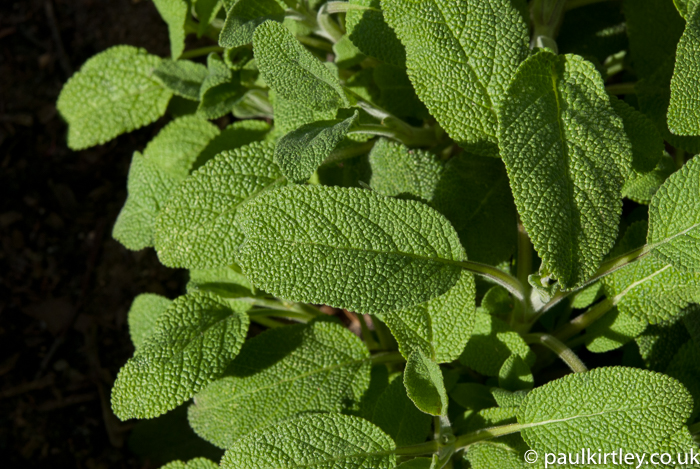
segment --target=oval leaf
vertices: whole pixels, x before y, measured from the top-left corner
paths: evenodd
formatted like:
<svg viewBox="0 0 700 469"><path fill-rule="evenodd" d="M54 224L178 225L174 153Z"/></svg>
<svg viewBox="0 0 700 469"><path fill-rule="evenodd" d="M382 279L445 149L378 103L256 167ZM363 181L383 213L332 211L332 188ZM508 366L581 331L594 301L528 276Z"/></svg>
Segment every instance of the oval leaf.
<svg viewBox="0 0 700 469"><path fill-rule="evenodd" d="M435 416L446 415L448 403L448 399L441 370L437 363L424 355L421 350L416 350L409 358L407 362L404 374L404 383L408 396L421 411Z"/></svg>

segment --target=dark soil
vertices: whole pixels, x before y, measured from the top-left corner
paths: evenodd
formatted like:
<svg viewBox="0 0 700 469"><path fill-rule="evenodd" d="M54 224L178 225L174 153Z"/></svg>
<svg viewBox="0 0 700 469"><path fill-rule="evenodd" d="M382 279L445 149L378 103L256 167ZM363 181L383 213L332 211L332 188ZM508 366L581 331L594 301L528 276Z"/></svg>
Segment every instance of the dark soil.
<svg viewBox="0 0 700 469"><path fill-rule="evenodd" d="M0 2L0 252L0 467L11 469L46 468L143 468L155 466L131 453L124 444L133 424L119 422L110 410L109 393L116 373L133 351L126 327L126 314L134 295L149 291L175 297L183 288L183 273L160 266L153 251L129 252L110 237L112 228L126 195L126 176L133 151L142 149L156 132L158 124L121 137L105 145L74 153L66 147L66 128L54 106L63 82L89 57L115 44L130 44L164 56L169 53L166 27L149 0L4 0Z"/></svg>

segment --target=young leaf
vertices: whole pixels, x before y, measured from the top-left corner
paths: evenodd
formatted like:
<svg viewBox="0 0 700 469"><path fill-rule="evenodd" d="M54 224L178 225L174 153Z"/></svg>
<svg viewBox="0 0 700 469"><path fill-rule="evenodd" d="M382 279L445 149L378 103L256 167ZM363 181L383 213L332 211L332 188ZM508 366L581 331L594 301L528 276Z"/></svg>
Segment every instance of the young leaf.
<svg viewBox="0 0 700 469"><path fill-rule="evenodd" d="M270 130L270 125L263 121L255 120L245 120L235 122L221 131L219 135L212 139L200 153L192 166L193 170L198 169L219 154L225 151L232 150L245 146L258 141L266 140Z"/></svg>
<svg viewBox="0 0 700 469"><path fill-rule="evenodd" d="M239 47L250 43L253 39L253 35L256 28L261 24L268 20L276 21L281 23L284 19L285 13L284 7L276 0L238 0L227 13L225 22L219 37L219 43L222 47L231 48Z"/></svg>
<svg viewBox="0 0 700 469"><path fill-rule="evenodd" d="M238 149L222 153L196 171L174 192L161 211L156 223L155 244L161 262L170 267L208 268L228 265L235 261L235 250L244 238L236 222L239 208L262 192L285 181L273 161L273 146L268 143L253 143Z"/></svg>
<svg viewBox="0 0 700 469"><path fill-rule="evenodd" d="M287 179L296 183L306 182L346 135L349 129L358 118L359 114L356 110L352 116L344 120L320 121L307 124L287 134L281 138L276 147L274 159Z"/></svg>
<svg viewBox="0 0 700 469"><path fill-rule="evenodd" d="M264 193L246 205L239 218L239 223L246 240L238 252L238 259L248 277L261 288L277 296L295 301L329 305L363 313L372 313L402 309L424 302L445 292L456 283L460 274L459 262L465 258L456 234L446 219L429 207L418 202L383 197L371 191L361 189L317 186L292 186Z"/></svg>
<svg viewBox="0 0 700 469"><path fill-rule="evenodd" d="M223 116L231 111L236 103L242 99L247 89L241 85L240 80L239 71L234 74L219 56L215 54L211 54L208 58L208 75L203 82L200 89L200 103L197 112L202 116L208 119L215 119Z"/></svg>
<svg viewBox="0 0 700 469"><path fill-rule="evenodd" d="M137 296L132 303L128 315L129 334L136 350L140 349L149 335L153 332L157 319L163 314L173 301L160 295L149 293L145 293Z"/></svg>
<svg viewBox="0 0 700 469"><path fill-rule="evenodd" d="M582 373L574 373L546 384L530 392L517 412L518 423L523 426L521 434L530 447L537 451L575 453L584 448L595 448L602 452L615 451L622 447L629 452L644 452L657 447L673 434L680 430L690 415L693 404L692 398L682 385L670 377L641 369L618 367L605 367Z"/></svg>
<svg viewBox="0 0 700 469"><path fill-rule="evenodd" d="M406 54L402 45L393 29L386 24L379 0L348 0L351 6L346 15L346 26L349 39L365 54L401 68L405 68Z"/></svg>
<svg viewBox="0 0 700 469"><path fill-rule="evenodd" d="M700 58L700 8L695 7L688 15L685 30L677 46L675 67L671 83L671 91L670 104L668 110L668 125L671 132L677 135L690 136L700 136L700 98L696 91L700 85L700 69L698 65Z"/></svg>
<svg viewBox="0 0 700 469"><path fill-rule="evenodd" d="M624 131L622 119L614 112L600 76L593 66L578 56L558 56L544 50L531 57L521 65L508 90L509 98L500 109L499 143L506 166L518 211L537 251L548 270L564 290L581 285L595 272L604 256L614 244L622 208L621 189L632 159L630 143Z"/></svg>
<svg viewBox="0 0 700 469"><path fill-rule="evenodd" d="M335 322L317 321L306 325L295 325L269 330L246 342L238 357L231 365L223 378L210 384L195 396L194 403L189 410L190 425L202 437L222 448L228 448L240 437L258 428L274 425L297 414L312 411L334 412L344 410L358 402L369 386L370 368L368 349L355 335Z"/></svg>
<svg viewBox="0 0 700 469"><path fill-rule="evenodd" d="M403 381L400 376L397 376L378 399L371 421L394 440L398 447L423 443L430 432L432 420L429 415L420 411L408 397Z"/></svg>
<svg viewBox="0 0 700 469"><path fill-rule="evenodd" d="M419 97L450 136L467 150L489 156L498 156L497 110L505 96L505 90L517 67L529 54L529 34L527 25L510 0L422 0L418 1L384 0L382 5L386 19L406 48L408 73Z"/></svg>
<svg viewBox="0 0 700 469"><path fill-rule="evenodd" d="M162 469L218 469L219 465L205 458L197 458L191 460L187 462L179 461L173 461L160 468Z"/></svg>
<svg viewBox="0 0 700 469"><path fill-rule="evenodd" d="M185 28L185 24L190 14L190 5L188 0L153 0L157 10L168 26L172 59L178 59L184 50L186 33Z"/></svg>
<svg viewBox="0 0 700 469"><path fill-rule="evenodd" d="M222 469L274 469L283 467L287 469L299 469L312 467L316 469L331 469L345 467L356 469L394 469L397 460L393 452L396 444L377 427L361 418L337 414L307 414L297 418L252 433L235 441L225 454L221 462Z"/></svg>
<svg viewBox="0 0 700 469"><path fill-rule="evenodd" d="M510 391L529 390L534 386L534 379L530 368L520 355L513 354L503 363L498 376L499 387Z"/></svg>
<svg viewBox="0 0 700 469"><path fill-rule="evenodd" d="M112 407L116 415L123 420L131 418L151 418L173 409L190 398L204 386L222 373L230 361L237 355L246 336L249 321L245 312L250 306L246 303L220 300L216 296L206 293L196 293L178 298L158 319L155 329L138 351L119 372L112 391Z"/></svg>
<svg viewBox="0 0 700 469"><path fill-rule="evenodd" d="M649 210L649 224L648 243L654 246L653 255L666 263L672 264L679 271L700 273L700 205L700 198L698 198L698 187L700 187L700 159L692 158L681 169L669 177L652 198Z"/></svg>
<svg viewBox="0 0 700 469"><path fill-rule="evenodd" d="M463 271L455 286L442 295L431 300L408 309L379 315L380 319L389 327L397 342L402 355L407 359L417 350L421 350L424 354L439 363L451 362L459 357L472 332L474 326L475 310L475 289L473 276L467 272Z"/></svg>
<svg viewBox="0 0 700 469"><path fill-rule="evenodd" d="M194 10L199 21L197 32L198 37L200 37L206 33L209 25L216 17L222 6L222 0L194 0Z"/></svg>
<svg viewBox="0 0 700 469"><path fill-rule="evenodd" d="M646 320L638 318L622 312L615 308L608 312L601 318L588 327L586 331L586 348L590 351L596 353L602 353L617 349L621 347L643 333L648 324Z"/></svg>
<svg viewBox="0 0 700 469"><path fill-rule="evenodd" d="M202 84L208 75L207 68L202 64L186 60L171 60L165 59L160 62L154 71L154 75L164 86L168 88L175 94L184 98L199 102L200 96L200 89Z"/></svg>
<svg viewBox="0 0 700 469"><path fill-rule="evenodd" d="M418 408L425 413L437 416L442 415L446 415L448 406L448 399L439 365L433 360L428 357L419 349L412 353L407 362L404 374L404 383L408 396Z"/></svg>
<svg viewBox="0 0 700 469"><path fill-rule="evenodd" d="M253 42L255 57L262 76L271 89L284 98L320 111L349 106L349 102L339 81L329 69L302 46L288 30L280 24L272 21L267 21L259 26L255 31Z"/></svg>
<svg viewBox="0 0 700 469"><path fill-rule="evenodd" d="M65 83L57 102L57 109L68 124L68 146L75 151L106 142L123 133L137 129L154 121L164 114L172 94L153 78L153 70L162 61L159 57L148 54L145 50L129 46L115 46L92 57Z"/></svg>

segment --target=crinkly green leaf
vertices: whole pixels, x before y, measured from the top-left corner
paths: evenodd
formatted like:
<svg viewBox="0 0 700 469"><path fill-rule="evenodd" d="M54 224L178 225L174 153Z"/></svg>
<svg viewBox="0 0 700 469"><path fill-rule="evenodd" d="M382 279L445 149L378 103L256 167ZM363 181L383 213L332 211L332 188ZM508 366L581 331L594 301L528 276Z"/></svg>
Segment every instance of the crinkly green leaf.
<svg viewBox="0 0 700 469"><path fill-rule="evenodd" d="M649 325L644 333L635 339L642 359L645 366L651 370L656 371L665 371L678 351L679 345L685 343L690 337L689 333L680 317L676 317L663 323Z"/></svg>
<svg viewBox="0 0 700 469"><path fill-rule="evenodd" d="M572 308L583 309L588 307L604 294L604 291L602 282L595 282L576 293L573 297L571 304Z"/></svg>
<svg viewBox="0 0 700 469"><path fill-rule="evenodd" d="M477 309L475 324L472 335L459 359L462 364L469 367L482 374L489 376L498 376L503 363L514 353L522 357L529 366L534 365L535 356L520 335L511 329L508 324L482 310Z"/></svg>
<svg viewBox="0 0 700 469"><path fill-rule="evenodd" d="M185 26L186 22L190 15L190 2L187 0L153 0L157 10L168 26L171 51L171 55L173 59L178 59L184 50L186 33Z"/></svg>
<svg viewBox="0 0 700 469"><path fill-rule="evenodd" d="M201 115L208 119L215 119L223 116L232 111L233 107L242 99L247 90L240 82L240 72L233 72L217 54L210 54L208 58L208 75L203 82L200 89L200 103L197 112Z"/></svg>
<svg viewBox="0 0 700 469"><path fill-rule="evenodd" d="M435 416L446 415L448 406L448 399L444 384L442 373L438 364L419 349L418 349L410 355L407 361L403 379L406 391L408 396L421 411Z"/></svg>
<svg viewBox="0 0 700 469"><path fill-rule="evenodd" d="M196 458L189 461L185 462L177 460L178 461L173 461L160 468L162 469L218 469L219 465L210 460L205 458Z"/></svg>
<svg viewBox="0 0 700 469"><path fill-rule="evenodd" d="M381 7L380 0L349 0L351 7L346 15L346 26L350 40L365 54L396 66L404 68L406 59L404 48L393 29L386 23Z"/></svg>
<svg viewBox="0 0 700 469"><path fill-rule="evenodd" d="M373 69L372 76L378 92L377 102L388 111L399 117L427 118L429 114L425 106L418 97L405 69L406 68L385 64L380 64Z"/></svg>
<svg viewBox="0 0 700 469"><path fill-rule="evenodd" d="M432 420L430 416L417 408L408 396L402 378L397 376L380 396L376 404L374 413L371 421L394 440L398 447L423 443L430 432Z"/></svg>
<svg viewBox="0 0 700 469"><path fill-rule="evenodd" d="M524 463L524 455L527 448L526 445L516 446L510 445L498 439L489 441L481 442L471 445L466 452L466 457L472 469L489 469L493 468L506 469L525 469L534 465Z"/></svg>
<svg viewBox="0 0 700 469"><path fill-rule="evenodd" d="M275 150L274 159L287 179L293 182L302 183L308 180L316 170L330 155L335 148L343 139L352 125L357 119L359 114L356 110L351 117L343 120L338 119L330 121L317 121L303 126L287 134L279 140Z"/></svg>
<svg viewBox="0 0 700 469"><path fill-rule="evenodd" d="M274 111L274 128L271 133L273 138L278 138L305 125L316 121L329 120L335 119L337 113L334 109L322 111L318 111L284 98L276 93L271 91L270 98Z"/></svg>
<svg viewBox="0 0 700 469"><path fill-rule="evenodd" d="M169 90L164 88L153 76L154 69L162 62L159 57L148 54L145 50L129 46L115 46L92 57L84 63L80 70L70 78L63 88L57 102L57 109L68 124L68 144L71 149L78 150L104 143L125 132L131 131L151 123L164 114L172 94Z"/></svg>
<svg viewBox="0 0 700 469"><path fill-rule="evenodd" d="M329 305L363 313L381 312L414 306L444 293L457 282L461 269L458 262L466 258L456 234L445 218L429 207L419 202L384 197L372 191L362 189L318 186L291 186L264 193L247 204L238 221L246 240L238 252L238 259L245 273L255 285L275 295L289 300Z"/></svg>
<svg viewBox="0 0 700 469"><path fill-rule="evenodd" d="M212 139L200 153L193 165L193 169L197 169L220 153L242 147L250 144L254 142L265 140L270 131L270 125L263 121L250 119L235 122L221 131L219 135Z"/></svg>
<svg viewBox="0 0 700 469"><path fill-rule="evenodd" d="M208 293L197 293L180 297L158 318L155 329L133 357L121 368L112 390L112 409L121 420L132 418L151 418L173 409L190 398L209 382L221 375L228 364L238 353L245 339L249 322L246 312L249 307L246 303L222 300Z"/></svg>
<svg viewBox="0 0 700 469"><path fill-rule="evenodd" d="M675 67L671 83L671 93L668 111L668 125L671 132L677 135L688 136L700 136L700 97L696 91L700 85L700 41L700 8L695 7L688 15L686 27L677 47Z"/></svg>
<svg viewBox="0 0 700 469"><path fill-rule="evenodd" d="M377 141L369 155L369 162L371 169L370 187L382 195L397 197L405 197L421 199L425 201L431 201L441 176L443 166L434 154L426 151L411 149L400 143L382 138Z"/></svg>
<svg viewBox="0 0 700 469"><path fill-rule="evenodd" d="M166 310L171 305L172 301L160 295L149 293L137 295L132 304L127 316L130 336L136 350L142 346L146 339L153 331L157 320Z"/></svg>
<svg viewBox="0 0 700 469"><path fill-rule="evenodd" d="M509 260L515 251L517 236L516 209L508 182L508 176L501 161L494 159L488 159L468 154L462 154L449 160L434 191L433 206L450 220L457 232L470 260L496 265Z"/></svg>
<svg viewBox="0 0 700 469"><path fill-rule="evenodd" d="M335 414L307 414L265 429L258 430L236 441L226 452L221 463L222 469L275 469L279 468L292 469L310 468L321 469L349 468L358 469L391 469L395 467L396 458L393 452L395 445L392 439L371 423L358 417Z"/></svg>
<svg viewBox="0 0 700 469"><path fill-rule="evenodd" d="M529 54L529 35L528 26L510 0L383 0L381 4L387 21L405 46L408 73L418 95L430 112L453 139L468 150L489 156L498 156L497 111L505 96L505 91L517 67Z"/></svg>
<svg viewBox="0 0 700 469"><path fill-rule="evenodd" d="M688 19L688 17L692 12L694 8L697 4L697 0L674 0L673 3L675 4L676 8L680 14L683 18Z"/></svg>
<svg viewBox="0 0 700 469"><path fill-rule="evenodd" d="M653 255L664 262L672 264L677 270L688 272L700 272L700 196L700 159L692 158L681 169L669 177L652 198L649 210L649 224L648 243L653 245Z"/></svg>
<svg viewBox="0 0 700 469"><path fill-rule="evenodd" d="M253 296L255 289L247 278L242 274L230 267L226 266L212 269L193 269L189 271L189 281L186 287L188 293L199 290L210 291L216 293L220 296L231 298Z"/></svg>
<svg viewBox="0 0 700 469"><path fill-rule="evenodd" d="M495 285L488 290L482 299L480 307L491 315L498 317L501 319L508 318L515 306L514 300L508 291L503 287L499 285Z"/></svg>
<svg viewBox="0 0 700 469"><path fill-rule="evenodd" d="M530 368L523 358L519 355L513 354L502 364L498 377L499 386L504 389L511 391L528 390L534 386L534 378Z"/></svg>
<svg viewBox="0 0 700 469"><path fill-rule="evenodd" d="M635 368L615 367L604 367L581 373L573 373L537 388L529 393L517 413L518 423L523 426L521 434L530 447L537 451L574 453L586 448L595 448L602 452L615 451L623 447L628 452L645 452L658 447L667 439L682 428L690 415L693 404L692 397L679 382L665 375Z"/></svg>
<svg viewBox="0 0 700 469"><path fill-rule="evenodd" d="M389 327L397 342L402 355L407 358L416 350L422 350L424 354L440 363L450 362L458 358L462 352L474 326L475 310L475 289L473 275L463 270L455 286L442 295L431 300L408 309L386 313L378 316Z"/></svg>
<svg viewBox="0 0 700 469"><path fill-rule="evenodd" d="M376 407L377 401L389 384L389 374L386 366L372 366L370 377L370 383L368 388L363 395L359 403L359 411L354 414L371 421Z"/></svg>
<svg viewBox="0 0 700 469"><path fill-rule="evenodd" d="M224 377L210 384L195 396L194 405L189 408L189 423L200 436L222 448L230 448L238 438L256 429L278 424L300 413L313 412L336 412L355 406L369 386L370 368L369 353L365 345L351 332L335 322L317 321L307 325L295 325L269 330L246 342L236 360L231 364Z"/></svg>
<svg viewBox="0 0 700 469"><path fill-rule="evenodd" d="M242 46L250 43L253 39L253 35L256 28L261 24L269 20L280 22L284 21L285 11L283 4L276 0L238 0L227 13L225 22L219 37L219 44L223 47L232 48Z"/></svg>
<svg viewBox="0 0 700 469"><path fill-rule="evenodd" d="M497 388L492 388L491 392L499 407L519 407L527 394L527 391L520 391L510 392L503 389Z"/></svg>
<svg viewBox="0 0 700 469"><path fill-rule="evenodd" d="M172 195L160 213L156 223L155 244L161 262L171 267L206 268L224 266L234 262L236 249L244 239L237 222L239 208L269 188L286 182L273 161L273 146L268 143L255 143L222 153L193 173Z"/></svg>
<svg viewBox="0 0 700 469"><path fill-rule="evenodd" d="M168 88L176 95L195 101L199 101L200 97L200 89L208 74L207 68L202 64L186 60L173 60L165 59L160 62L154 71L154 75L164 86Z"/></svg>
<svg viewBox="0 0 700 469"><path fill-rule="evenodd" d="M349 103L338 79L328 68L303 47L291 33L282 25L273 21L267 21L259 26L255 31L253 42L255 56L258 67L262 76L271 89L284 98L317 110L326 110L342 107L347 107Z"/></svg>
<svg viewBox="0 0 700 469"><path fill-rule="evenodd" d="M679 347L671 362L665 371L666 374L680 381L693 396L695 404L693 414L693 418L697 416L700 411L700 347L695 340L691 339Z"/></svg>
<svg viewBox="0 0 700 469"><path fill-rule="evenodd" d="M622 210L621 189L632 160L631 145L625 133L622 120L613 109L601 78L594 66L576 55L560 56L544 51L527 59L518 70L508 90L509 98L500 109L499 145L506 165L518 212L534 246L548 270L564 289L580 286L595 272L604 256L613 247Z"/></svg>
<svg viewBox="0 0 700 469"><path fill-rule="evenodd" d="M659 161L656 167L651 171L643 175L627 180L623 188L623 196L640 204L649 204L655 194L670 175L674 173L677 168L674 161L668 154L664 154Z"/></svg>
<svg viewBox="0 0 700 469"><path fill-rule="evenodd" d="M603 317L599 319L586 329L586 348L590 351L596 353L602 353L617 349L621 347L643 333L648 324L646 320L621 312L619 309L615 308L606 313Z"/></svg>

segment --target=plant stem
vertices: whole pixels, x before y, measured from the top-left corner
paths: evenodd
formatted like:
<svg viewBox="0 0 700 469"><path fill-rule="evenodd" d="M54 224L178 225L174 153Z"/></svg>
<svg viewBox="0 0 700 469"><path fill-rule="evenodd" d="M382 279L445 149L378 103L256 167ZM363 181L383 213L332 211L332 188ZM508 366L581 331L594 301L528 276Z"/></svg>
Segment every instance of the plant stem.
<svg viewBox="0 0 700 469"><path fill-rule="evenodd" d="M262 308L258 309L254 309L247 311L250 318L278 317L299 320L297 321L305 323L313 318L307 314L280 308L281 309L271 308Z"/></svg>
<svg viewBox="0 0 700 469"><path fill-rule="evenodd" d="M324 40L311 37L307 36L296 36L297 40L303 44L312 47L322 50L326 52L332 52L333 50L332 45L328 42Z"/></svg>
<svg viewBox="0 0 700 469"><path fill-rule="evenodd" d="M390 331L386 325L375 315L371 315L374 326L375 331L379 340L380 345L383 350L396 350L396 343Z"/></svg>
<svg viewBox="0 0 700 469"><path fill-rule="evenodd" d="M523 286L518 279L509 274L489 265L471 261L462 261L456 263L463 268L463 269L480 275L493 281L507 289L518 301L522 302L526 301L525 291Z"/></svg>
<svg viewBox="0 0 700 469"><path fill-rule="evenodd" d="M565 6L565 11L569 11L569 10L585 6L603 2L608 0L568 0Z"/></svg>
<svg viewBox="0 0 700 469"><path fill-rule="evenodd" d="M393 453L399 456L416 456L434 453L438 450L438 442L435 440L433 440L428 442L420 444L408 446L400 447L396 449Z"/></svg>
<svg viewBox="0 0 700 469"><path fill-rule="evenodd" d="M558 47L555 38L563 18L565 4L567 0L535 0L531 3L530 14L533 25L533 34L531 43L531 47L538 47L549 48L558 54Z"/></svg>
<svg viewBox="0 0 700 469"><path fill-rule="evenodd" d="M251 322L254 322L265 327L271 328L279 328L285 325L275 320L268 317L263 317L257 316L259 317L250 317Z"/></svg>
<svg viewBox="0 0 700 469"><path fill-rule="evenodd" d="M386 137L399 141L409 147L422 147L431 146L437 143L437 139L433 129L426 129L413 127L406 125L410 131L405 131L387 127L380 124L361 124L354 127L348 134L368 134Z"/></svg>
<svg viewBox="0 0 700 469"><path fill-rule="evenodd" d="M518 432L524 427L520 424L515 423L511 424L498 426L478 430L474 432L458 436L456 440L456 448L461 449L480 441Z"/></svg>
<svg viewBox="0 0 700 469"><path fill-rule="evenodd" d="M633 83L620 83L608 85L604 88L611 94L616 95L637 94L635 89L636 83L632 82Z"/></svg>
<svg viewBox="0 0 700 469"><path fill-rule="evenodd" d="M344 33L340 28L337 23L333 20L328 12L327 4L324 4L318 11L316 20L320 30L316 33L328 38L334 43L337 43L342 37Z"/></svg>
<svg viewBox="0 0 700 469"><path fill-rule="evenodd" d="M397 351L393 351L389 352L382 352L371 355L371 362L373 366L375 365L384 364L401 363L405 362L404 357Z"/></svg>
<svg viewBox="0 0 700 469"><path fill-rule="evenodd" d="M188 59L207 55L213 52L222 52L226 49L217 45L212 45L214 46L209 46L190 50L186 51L181 54L180 59Z"/></svg>
<svg viewBox="0 0 700 469"><path fill-rule="evenodd" d="M588 371L587 367L569 347L557 338L547 333L531 333L523 336L523 338L528 344L538 343L543 345L551 350L569 366L571 370L577 373Z"/></svg>
<svg viewBox="0 0 700 469"><path fill-rule="evenodd" d="M573 319L557 331L555 333L557 338L563 341L567 340L588 327L603 316L607 312L615 306L614 300L606 299L590 308L585 312Z"/></svg>
<svg viewBox="0 0 700 469"><path fill-rule="evenodd" d="M528 277L532 271L533 250L533 246L524 226L520 220L518 222L518 246L517 263L516 267L517 271L517 278L526 289L528 285Z"/></svg>
<svg viewBox="0 0 700 469"><path fill-rule="evenodd" d="M361 10L382 11L375 8L373 8L356 4L352 4L346 1L329 1L326 8L328 14L345 13L352 10Z"/></svg>

